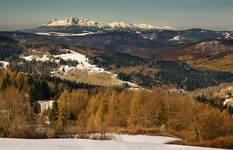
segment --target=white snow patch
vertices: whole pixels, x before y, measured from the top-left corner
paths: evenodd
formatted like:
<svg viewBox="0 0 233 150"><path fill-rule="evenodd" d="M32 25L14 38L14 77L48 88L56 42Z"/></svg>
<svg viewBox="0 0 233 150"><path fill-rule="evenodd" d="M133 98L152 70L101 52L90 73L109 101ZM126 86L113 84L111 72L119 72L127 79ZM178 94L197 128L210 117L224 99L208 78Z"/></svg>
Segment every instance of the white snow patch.
<svg viewBox="0 0 233 150"><path fill-rule="evenodd" d="M229 98L227 99L223 102L223 104L224 106L232 102L233 102L233 98Z"/></svg>
<svg viewBox="0 0 233 150"><path fill-rule="evenodd" d="M53 105L53 100L49 100L51 101L38 101L38 102L40 106L40 108L41 114L50 109L52 109Z"/></svg>
<svg viewBox="0 0 233 150"><path fill-rule="evenodd" d="M55 32L39 32L35 33L38 35L53 36L58 36L62 37L69 36L83 36L97 34L102 33L100 32L91 32L77 33L69 33Z"/></svg>
<svg viewBox="0 0 233 150"><path fill-rule="evenodd" d="M31 55L27 56L21 56L21 58L25 59L27 61L32 61L33 60L35 56Z"/></svg>
<svg viewBox="0 0 233 150"><path fill-rule="evenodd" d="M30 62L30 61L34 60L38 61L47 62L45 61L50 61L50 58L46 55L44 55L41 57L33 55L28 55L30 56L21 56L21 58L25 59L25 60Z"/></svg>
<svg viewBox="0 0 233 150"><path fill-rule="evenodd" d="M232 39L231 35L229 34L231 33L226 32L222 34L224 35L226 39Z"/></svg>
<svg viewBox="0 0 233 150"><path fill-rule="evenodd" d="M70 52L68 53L58 55L54 55L54 57L62 59L67 61L68 60L76 61L80 63L84 62L88 62L88 58L86 56L72 50L66 49L67 52Z"/></svg>
<svg viewBox="0 0 233 150"><path fill-rule="evenodd" d="M144 89L136 84L131 82L125 81L125 84L130 87L129 90L136 90L134 91L139 90L144 90Z"/></svg>
<svg viewBox="0 0 233 150"><path fill-rule="evenodd" d="M82 70L86 70L93 73L102 72L111 73L107 71L106 71L102 68L100 68L95 65L93 65L89 63L89 59L86 56L72 50L67 49L66 51L67 51L71 52L69 53L58 55L54 55L55 59L56 58L62 59L66 61L72 60L70 61L77 61L78 63L78 65L74 67L70 67L66 65L65 66L61 66L59 69L59 71L63 71L68 72L71 70L75 69Z"/></svg>
<svg viewBox="0 0 233 150"><path fill-rule="evenodd" d="M181 38L179 34L178 36L176 36L169 40L170 41L180 41L181 39L179 38Z"/></svg>
<svg viewBox="0 0 233 150"><path fill-rule="evenodd" d="M135 27L143 29L155 29L156 27L154 25L148 24L134 24ZM157 28L159 29L158 26Z"/></svg>
<svg viewBox="0 0 233 150"><path fill-rule="evenodd" d="M206 148L187 146L176 145L172 145L164 144L171 141L176 140L176 138L165 137L157 136L137 136L121 135L116 138L116 140L102 141L95 140L77 139L45 139L41 140L37 139L0 139L0 143L1 147L0 149L5 150L17 150L15 149L22 150L216 150L218 149L210 148Z"/></svg>
<svg viewBox="0 0 233 150"><path fill-rule="evenodd" d="M116 137L115 135L115 140L118 141L128 142L137 143L146 143L161 144L167 143L171 141L175 141L180 139L170 137L154 136L138 135L117 135Z"/></svg>
<svg viewBox="0 0 233 150"><path fill-rule="evenodd" d="M136 83L129 82L127 82L125 83L131 87L136 88L138 88L138 85L134 84Z"/></svg>
<svg viewBox="0 0 233 150"><path fill-rule="evenodd" d="M9 66L9 62L4 61L0 61L0 63L3 68L7 68Z"/></svg>
<svg viewBox="0 0 233 150"><path fill-rule="evenodd" d="M38 32L34 34L41 35L47 35L48 36L52 34L45 32Z"/></svg>

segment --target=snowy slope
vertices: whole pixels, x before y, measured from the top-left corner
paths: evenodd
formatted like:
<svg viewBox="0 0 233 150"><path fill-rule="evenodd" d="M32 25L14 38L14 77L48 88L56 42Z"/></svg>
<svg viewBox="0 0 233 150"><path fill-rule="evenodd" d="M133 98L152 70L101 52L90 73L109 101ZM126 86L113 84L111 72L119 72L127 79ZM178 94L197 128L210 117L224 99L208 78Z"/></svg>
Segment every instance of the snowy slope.
<svg viewBox="0 0 233 150"><path fill-rule="evenodd" d="M27 61L33 61L31 60L42 61L43 62L50 61L50 57L49 59L47 55L43 55L42 57L34 56L35 55L30 55L28 56L22 56L21 58L25 59Z"/></svg>
<svg viewBox="0 0 233 150"><path fill-rule="evenodd" d="M26 139L28 140L20 139L0 139L0 150L216 150L209 148L205 148L186 146L171 145L163 144L170 141L177 140L174 138L155 136L156 137L141 136L125 136L127 135L118 137L122 140L100 141L95 140L75 139L54 139L36 140L32 140Z"/></svg>
<svg viewBox="0 0 233 150"><path fill-rule="evenodd" d="M141 89L139 86L133 83L122 81L121 80L117 78L117 75L105 70L104 69L90 63L88 58L84 55L72 50L68 49L62 49L61 51L64 53L57 55L53 55L49 53L45 53L41 55L33 55L33 54L26 56L21 56L21 58L25 60L30 62L34 60L36 61L45 62L52 62L57 64L59 68L54 68L50 73L51 76L55 76L59 77L63 79L81 82L81 81L89 84L90 80L95 80L90 83L94 82L99 83L100 82L104 85L108 83L112 86L113 85L120 85L127 84L131 89L136 90ZM72 65L61 65L60 62L63 61L68 62L70 61L77 62L77 64L70 66ZM85 76L85 78L83 77L86 71L87 73ZM93 77L95 76L96 78Z"/></svg>
<svg viewBox="0 0 233 150"><path fill-rule="evenodd" d="M62 60L67 61L73 61L78 62L77 66L73 66L61 65L59 69L54 71L53 74L65 69L65 72L69 71L73 69L84 70L91 72L97 73L100 72L111 73L107 71L106 71L102 68L100 68L95 65L93 65L89 63L89 59L84 55L69 49L66 49L64 50L66 53L58 55L46 54L45 53L42 57L37 55L21 56L21 58L22 58L29 62L33 60L45 62L54 62L58 63Z"/></svg>
<svg viewBox="0 0 233 150"><path fill-rule="evenodd" d="M100 22L87 19L79 18L71 18L67 19L54 19L50 21L46 24L44 25L49 26L76 26L74 25L82 26L102 28L113 29L126 29L124 28L139 29L147 30L156 29L163 29L174 30L174 28L169 26L163 26L161 27L149 24L132 24L124 22Z"/></svg>
<svg viewBox="0 0 233 150"><path fill-rule="evenodd" d="M67 49L68 52L69 50L69 53L58 55L54 55L55 59L56 58L62 59L66 61L72 60L73 61L77 61L78 63L79 64L75 67L70 67L66 66L61 66L59 70L60 70L60 71L64 69L64 67L65 67L65 71L66 69L67 71L73 69L84 70L94 73L92 72L96 73L101 72L111 73L107 71L106 71L102 68L100 68L95 65L93 65L89 63L89 59L86 56L72 50Z"/></svg>

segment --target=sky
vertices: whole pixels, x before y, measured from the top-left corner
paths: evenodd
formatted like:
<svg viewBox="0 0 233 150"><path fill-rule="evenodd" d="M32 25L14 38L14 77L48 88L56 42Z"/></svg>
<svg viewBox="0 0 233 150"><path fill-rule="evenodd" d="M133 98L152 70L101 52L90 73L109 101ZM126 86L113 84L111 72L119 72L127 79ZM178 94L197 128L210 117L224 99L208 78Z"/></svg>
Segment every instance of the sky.
<svg viewBox="0 0 233 150"><path fill-rule="evenodd" d="M233 0L0 0L0 30L30 28L40 26L52 19L61 19L73 17L80 18L87 18L98 21L122 21L130 23L148 23L160 26L169 25L178 28L176 29L198 28L202 28L218 30L233 30Z"/></svg>

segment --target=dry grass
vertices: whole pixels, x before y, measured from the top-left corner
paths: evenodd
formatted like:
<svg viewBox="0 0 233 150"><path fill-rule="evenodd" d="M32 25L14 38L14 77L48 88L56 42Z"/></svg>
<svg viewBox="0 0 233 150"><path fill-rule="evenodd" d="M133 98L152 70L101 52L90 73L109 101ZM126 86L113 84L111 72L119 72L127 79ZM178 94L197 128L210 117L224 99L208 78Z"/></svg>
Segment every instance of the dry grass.
<svg viewBox="0 0 233 150"><path fill-rule="evenodd" d="M189 64L202 69L205 68L203 69L208 69L222 71L226 71L233 72L233 61L232 63L233 58L233 54L232 54L221 58L209 60L210 59L200 59L192 61L187 62L189 63Z"/></svg>
<svg viewBox="0 0 233 150"><path fill-rule="evenodd" d="M125 134L136 135L158 135L160 132L160 130L156 128L119 128L115 130L115 133Z"/></svg>
<svg viewBox="0 0 233 150"><path fill-rule="evenodd" d="M213 140L205 141L195 142L179 141L174 141L167 143L170 144L185 145L194 146L205 147L220 148L229 149L233 149L233 137L221 137L217 138Z"/></svg>
<svg viewBox="0 0 233 150"><path fill-rule="evenodd" d="M116 128L108 129L107 133L120 134L136 135L143 135L158 136L169 136L174 137L174 135L169 133L169 132L163 129L163 127L153 128L142 128L132 127L130 128Z"/></svg>
<svg viewBox="0 0 233 150"><path fill-rule="evenodd" d="M233 149L233 137L219 137L219 138L209 141L205 141L197 143L196 145L198 146L211 147L220 148Z"/></svg>
<svg viewBox="0 0 233 150"><path fill-rule="evenodd" d="M96 73L91 73L87 71L75 70L74 70L62 76L63 79L74 81L78 83L84 83L97 85L104 86L113 86L122 85L123 83L122 81L113 76L113 74L108 73L104 72Z"/></svg>

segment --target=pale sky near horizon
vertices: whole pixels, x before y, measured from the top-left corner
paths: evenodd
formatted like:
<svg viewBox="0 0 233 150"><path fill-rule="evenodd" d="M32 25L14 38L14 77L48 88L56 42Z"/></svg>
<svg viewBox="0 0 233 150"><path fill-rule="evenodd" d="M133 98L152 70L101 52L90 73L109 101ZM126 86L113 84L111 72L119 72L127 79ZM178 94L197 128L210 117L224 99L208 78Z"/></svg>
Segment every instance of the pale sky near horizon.
<svg viewBox="0 0 233 150"><path fill-rule="evenodd" d="M204 28L218 30L233 30L233 0L0 0L0 29L16 29L36 27L41 25L54 18L61 19L73 17L82 18L87 18L99 21L122 21L130 23L149 23L160 26L164 25L168 25L176 27L179 29L194 28Z"/></svg>

